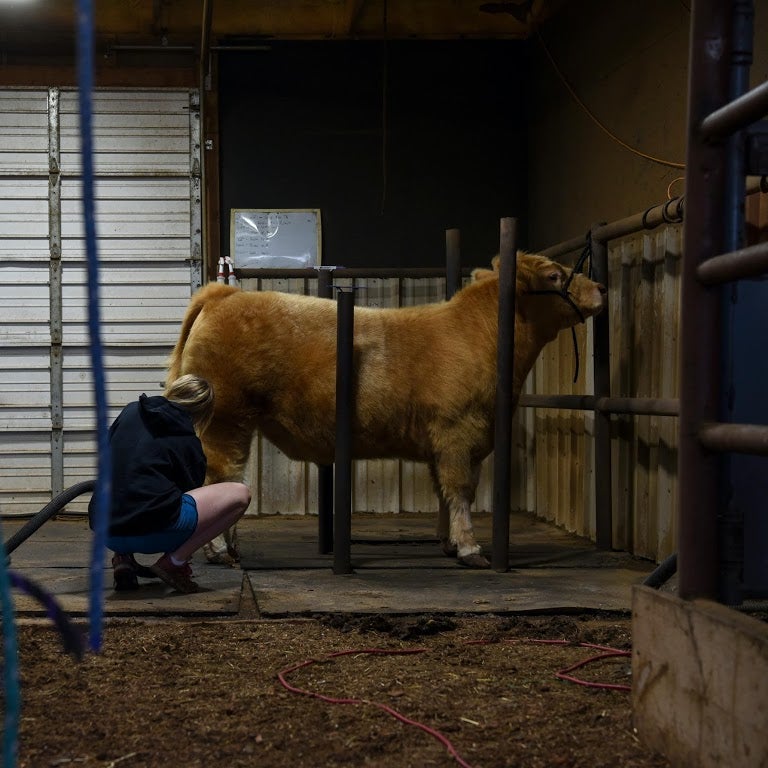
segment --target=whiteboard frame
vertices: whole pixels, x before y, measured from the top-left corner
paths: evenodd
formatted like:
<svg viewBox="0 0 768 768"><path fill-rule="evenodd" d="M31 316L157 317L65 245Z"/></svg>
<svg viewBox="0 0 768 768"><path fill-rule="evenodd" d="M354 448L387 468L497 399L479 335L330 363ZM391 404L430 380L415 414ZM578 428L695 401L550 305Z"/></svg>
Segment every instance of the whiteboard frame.
<svg viewBox="0 0 768 768"><path fill-rule="evenodd" d="M322 263L322 227L321 210L316 208L233 208L230 211L230 255L236 269L249 268L247 269L275 268L271 266L261 267L242 263L237 257L236 245L237 217L246 214L258 215L263 214L313 214L316 219L316 240L315 244L316 264L302 265L306 268L319 268Z"/></svg>

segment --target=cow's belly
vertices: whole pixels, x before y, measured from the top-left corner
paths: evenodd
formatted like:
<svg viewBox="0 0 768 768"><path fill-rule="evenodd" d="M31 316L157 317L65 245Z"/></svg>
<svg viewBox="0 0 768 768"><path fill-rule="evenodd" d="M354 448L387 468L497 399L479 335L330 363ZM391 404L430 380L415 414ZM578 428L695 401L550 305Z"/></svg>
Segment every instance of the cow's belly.
<svg viewBox="0 0 768 768"><path fill-rule="evenodd" d="M258 427L261 433L290 459L321 464L332 464L335 459L335 423L311 423L313 419L309 417L300 424L282 420L262 419ZM394 433L385 424L360 431L359 427L354 430L352 451L354 459L374 459L397 458L414 461L425 462L431 459L432 453L425 434L417 433Z"/></svg>

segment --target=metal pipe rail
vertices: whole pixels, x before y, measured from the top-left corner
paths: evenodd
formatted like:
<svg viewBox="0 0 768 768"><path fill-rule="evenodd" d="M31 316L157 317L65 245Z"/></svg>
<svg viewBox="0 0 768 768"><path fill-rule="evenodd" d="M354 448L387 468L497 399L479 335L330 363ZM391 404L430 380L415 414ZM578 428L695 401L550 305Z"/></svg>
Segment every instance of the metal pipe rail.
<svg viewBox="0 0 768 768"><path fill-rule="evenodd" d="M717 140L726 138L737 131L763 118L768 112L768 81L767 81L713 112L703 119L700 125L701 136L706 140Z"/></svg>
<svg viewBox="0 0 768 768"><path fill-rule="evenodd" d="M698 432L699 441L704 448L711 451L739 453L753 455L768 456L768 426L760 425L725 423L708 423L703 425Z"/></svg>
<svg viewBox="0 0 768 768"><path fill-rule="evenodd" d="M608 414L673 416L677 416L679 412L679 399L664 398L611 397L607 396L598 397L594 395L552 395L522 394L519 399L518 406L551 409L595 411Z"/></svg>
<svg viewBox="0 0 768 768"><path fill-rule="evenodd" d="M605 242L646 230L652 230L664 224L684 222L685 195L672 198L650 207L645 212L637 213L616 221L599 225L592 229L592 238ZM585 245L585 236L580 236L550 246L540 251L543 255L555 260L582 249ZM766 177L755 176L748 179L745 189L747 195L768 191L766 187Z"/></svg>
<svg viewBox="0 0 768 768"><path fill-rule="evenodd" d="M445 267L435 268L431 267L391 268L354 268L330 266L321 266L312 268L235 268L235 275L240 279L251 279L255 278L272 279L284 279L293 278L316 279L323 272L331 272L334 278L343 279L381 279L396 278L413 279L450 277L449 270ZM470 276L471 268L465 268L460 270L461 277Z"/></svg>
<svg viewBox="0 0 768 768"><path fill-rule="evenodd" d="M696 270L697 279L704 285L714 285L746 278L758 277L768 273L768 242L764 242L728 253L712 257L699 264Z"/></svg>
<svg viewBox="0 0 768 768"><path fill-rule="evenodd" d="M684 196L679 196L650 207L646 211L638 213L610 223L603 223L596 226L591 230L592 239L605 242L641 231L654 229L666 223L681 223L683 219L684 207ZM543 249L541 253L551 259L557 259L565 255L581 249L585 246L585 237L577 237Z"/></svg>

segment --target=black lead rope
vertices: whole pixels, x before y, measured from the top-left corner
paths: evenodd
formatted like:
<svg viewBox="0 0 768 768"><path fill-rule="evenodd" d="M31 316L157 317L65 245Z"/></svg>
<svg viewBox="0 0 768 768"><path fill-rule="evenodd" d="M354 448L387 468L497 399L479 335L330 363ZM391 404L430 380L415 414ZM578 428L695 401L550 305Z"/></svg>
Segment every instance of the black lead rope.
<svg viewBox="0 0 768 768"><path fill-rule="evenodd" d="M565 283L561 291L553 289L545 290L528 291L527 293L533 295L543 295L554 294L565 300L574 310L583 324L586 320L585 317L573 300L568 290L569 286L577 272L584 273L584 265L585 261L589 260L588 270L586 276L591 279L592 273L592 250L591 231L586 234L586 244ZM580 366L579 363L579 353L576 335L575 326L571 327L575 359L575 369L573 383L577 381Z"/></svg>

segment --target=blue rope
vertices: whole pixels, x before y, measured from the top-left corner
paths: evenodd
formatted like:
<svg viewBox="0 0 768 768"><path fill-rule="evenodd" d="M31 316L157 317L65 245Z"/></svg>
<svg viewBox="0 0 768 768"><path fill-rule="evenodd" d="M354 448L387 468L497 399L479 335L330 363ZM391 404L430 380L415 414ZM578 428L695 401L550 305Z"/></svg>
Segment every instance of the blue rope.
<svg viewBox="0 0 768 768"><path fill-rule="evenodd" d="M92 92L94 83L93 6L92 0L78 0L78 85L79 89L83 211L86 241L88 286L88 322L96 407L96 422L98 461L97 481L95 491L96 510L90 572L89 631L89 644L92 651L97 652L101 649L103 610L103 573L111 494L111 455L108 442L106 390L100 330L99 291L99 270L95 223L93 151L92 144Z"/></svg>
<svg viewBox="0 0 768 768"><path fill-rule="evenodd" d="M15 768L18 749L18 734L20 718L21 700L19 679L18 648L13 604L11 594L7 560L4 551L0 551L0 599L2 604L3 652L3 686L5 711L3 720L2 765L8 768Z"/></svg>

